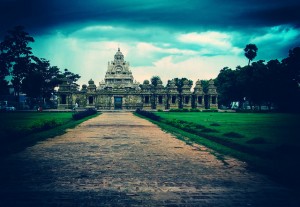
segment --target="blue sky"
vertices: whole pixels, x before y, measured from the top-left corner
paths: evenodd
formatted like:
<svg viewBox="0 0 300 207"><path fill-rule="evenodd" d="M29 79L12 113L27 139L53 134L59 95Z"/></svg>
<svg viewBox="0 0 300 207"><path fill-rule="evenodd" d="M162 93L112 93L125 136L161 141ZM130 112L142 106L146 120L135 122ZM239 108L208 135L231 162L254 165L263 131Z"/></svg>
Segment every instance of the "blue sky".
<svg viewBox="0 0 300 207"><path fill-rule="evenodd" d="M244 56L243 49L246 44L253 43L258 47L258 55L255 60L282 59L288 55L288 50L300 45L300 13L300 2L288 0L283 1L279 0L256 0L250 1L230 0L226 1L216 0L171 0L133 0L129 1L113 0L108 1L102 0L69 1L57 0L48 1L34 0L0 0L0 30L2 39L6 30L17 25L24 25L29 33L36 39L32 46L35 55L48 59L52 65L56 65L62 69L66 68L81 75L80 84L86 83L91 78L97 83L104 79L108 61L111 61L119 45L125 57L130 63L134 78L140 82L155 75L160 76L165 84L167 80L176 77L186 77L193 80L215 78L223 67L227 66L234 68L238 65L247 65L247 60Z"/></svg>

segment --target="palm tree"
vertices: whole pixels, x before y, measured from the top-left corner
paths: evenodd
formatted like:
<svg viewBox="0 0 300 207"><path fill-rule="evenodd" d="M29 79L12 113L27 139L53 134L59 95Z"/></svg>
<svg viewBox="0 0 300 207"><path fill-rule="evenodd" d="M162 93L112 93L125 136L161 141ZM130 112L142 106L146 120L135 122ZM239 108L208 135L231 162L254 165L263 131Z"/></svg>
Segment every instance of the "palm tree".
<svg viewBox="0 0 300 207"><path fill-rule="evenodd" d="M250 44L246 45L246 46L244 50L245 51L245 55L249 60L248 65L249 67L250 61L251 61L256 57L258 49L256 45L254 44Z"/></svg>

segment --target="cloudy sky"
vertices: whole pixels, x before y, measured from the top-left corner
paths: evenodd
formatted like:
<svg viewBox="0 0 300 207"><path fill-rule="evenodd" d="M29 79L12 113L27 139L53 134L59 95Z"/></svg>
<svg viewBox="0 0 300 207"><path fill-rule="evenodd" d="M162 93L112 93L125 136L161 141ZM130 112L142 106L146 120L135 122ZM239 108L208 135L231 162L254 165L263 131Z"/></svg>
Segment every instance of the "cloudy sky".
<svg viewBox="0 0 300 207"><path fill-rule="evenodd" d="M238 65L247 65L247 60L244 56L243 49L246 44L253 43L259 48L256 60L281 59L288 56L288 50L300 45L300 1L292 0L254 0L250 1L232 0L112 0L0 0L0 38L4 37L5 31L17 25L23 25L26 29L36 40L32 45L33 51L36 56L48 59L51 63L62 69L66 68L81 75L80 84L86 83L91 78L97 83L104 79L108 61L112 60L119 46L130 66L135 79L140 82L155 75L160 76L165 84L167 80L176 77L186 77L193 80L215 78L221 69L226 66L234 68Z"/></svg>

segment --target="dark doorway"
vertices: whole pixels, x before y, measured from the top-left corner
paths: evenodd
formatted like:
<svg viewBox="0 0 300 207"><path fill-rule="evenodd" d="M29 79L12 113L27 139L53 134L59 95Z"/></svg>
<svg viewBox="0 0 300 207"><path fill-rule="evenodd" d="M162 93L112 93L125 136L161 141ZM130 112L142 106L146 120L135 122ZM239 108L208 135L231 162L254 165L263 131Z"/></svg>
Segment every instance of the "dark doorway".
<svg viewBox="0 0 300 207"><path fill-rule="evenodd" d="M198 99L197 100L198 104L202 104L202 96L198 96Z"/></svg>
<svg viewBox="0 0 300 207"><path fill-rule="evenodd" d="M122 109L122 97L114 97L114 106L116 110L121 109Z"/></svg>
<svg viewBox="0 0 300 207"><path fill-rule="evenodd" d="M189 104L189 100L190 98L191 97L187 96L185 98L185 104Z"/></svg>
<svg viewBox="0 0 300 207"><path fill-rule="evenodd" d="M62 95L61 98L61 104L66 104L66 95Z"/></svg>
<svg viewBox="0 0 300 207"><path fill-rule="evenodd" d="M162 104L163 102L163 97L161 96L159 96L158 99L159 104Z"/></svg>
<svg viewBox="0 0 300 207"><path fill-rule="evenodd" d="M91 95L88 100L89 100L89 104L93 104L94 100L94 99Z"/></svg>
<svg viewBox="0 0 300 207"><path fill-rule="evenodd" d="M145 104L149 104L149 96L145 96Z"/></svg>
<svg viewBox="0 0 300 207"><path fill-rule="evenodd" d="M175 104L176 102L176 96L172 96L172 104Z"/></svg>
<svg viewBox="0 0 300 207"><path fill-rule="evenodd" d="M210 107L210 95L205 95L204 98L205 109L209 109Z"/></svg>
<svg viewBox="0 0 300 207"><path fill-rule="evenodd" d="M216 96L212 96L212 104L216 104Z"/></svg>

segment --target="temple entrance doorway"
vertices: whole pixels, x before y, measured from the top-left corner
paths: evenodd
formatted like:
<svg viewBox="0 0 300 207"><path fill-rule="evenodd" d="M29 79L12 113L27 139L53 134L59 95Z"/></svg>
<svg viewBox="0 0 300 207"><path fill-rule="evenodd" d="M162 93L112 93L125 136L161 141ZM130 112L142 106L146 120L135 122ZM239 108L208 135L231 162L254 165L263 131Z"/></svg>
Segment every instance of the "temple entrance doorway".
<svg viewBox="0 0 300 207"><path fill-rule="evenodd" d="M115 110L119 110L122 109L122 97L114 97L114 108Z"/></svg>

